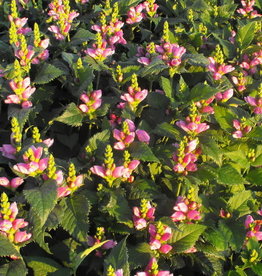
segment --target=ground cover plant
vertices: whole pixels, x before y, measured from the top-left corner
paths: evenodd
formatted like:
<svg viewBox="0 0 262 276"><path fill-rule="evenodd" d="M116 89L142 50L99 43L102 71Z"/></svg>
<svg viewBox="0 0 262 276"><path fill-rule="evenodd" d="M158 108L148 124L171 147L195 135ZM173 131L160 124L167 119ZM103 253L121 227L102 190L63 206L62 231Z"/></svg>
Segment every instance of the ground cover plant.
<svg viewBox="0 0 262 276"><path fill-rule="evenodd" d="M262 60L261 39L261 0L118 0L52 0L0 0L0 94L1 100L0 133L0 275L55 275L122 276L213 275L242 276L262 275L262 201L262 102L261 67Z"/></svg>

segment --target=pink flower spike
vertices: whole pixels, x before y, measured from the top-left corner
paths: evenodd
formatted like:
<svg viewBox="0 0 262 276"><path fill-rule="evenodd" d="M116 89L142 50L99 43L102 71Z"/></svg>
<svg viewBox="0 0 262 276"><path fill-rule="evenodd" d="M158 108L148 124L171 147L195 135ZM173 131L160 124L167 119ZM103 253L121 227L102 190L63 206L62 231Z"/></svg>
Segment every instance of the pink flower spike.
<svg viewBox="0 0 262 276"><path fill-rule="evenodd" d="M249 228L250 227L250 223L251 225L254 221L253 217L250 215L248 215L245 220L245 224L244 222L245 226L245 228Z"/></svg>

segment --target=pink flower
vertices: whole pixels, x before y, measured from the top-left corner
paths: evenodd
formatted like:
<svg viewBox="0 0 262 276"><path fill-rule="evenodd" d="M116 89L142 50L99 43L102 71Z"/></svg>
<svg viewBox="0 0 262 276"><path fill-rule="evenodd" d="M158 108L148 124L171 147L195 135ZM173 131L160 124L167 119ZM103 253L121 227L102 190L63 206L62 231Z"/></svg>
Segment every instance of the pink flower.
<svg viewBox="0 0 262 276"><path fill-rule="evenodd" d="M233 125L236 130L236 131L233 132L232 136L237 139L241 138L246 134L250 132L252 128L251 126L248 126L244 123L242 123L237 120L233 120Z"/></svg>
<svg viewBox="0 0 262 276"><path fill-rule="evenodd" d="M14 160L16 159L15 155L16 153L16 149L13 145L9 144L3 144L1 148L0 146L0 151L1 151L3 156L10 159L14 159Z"/></svg>
<svg viewBox="0 0 262 276"><path fill-rule="evenodd" d="M247 238L254 237L259 241L262 240L262 231L260 231L260 228L262 224L262 220L254 220L252 216L250 215L248 215L245 220L245 228L250 230L246 233L246 236Z"/></svg>
<svg viewBox="0 0 262 276"><path fill-rule="evenodd" d="M19 231L15 233L14 240L15 243L21 243L26 241L30 239L32 235L30 232L29 234L25 231Z"/></svg>
<svg viewBox="0 0 262 276"><path fill-rule="evenodd" d="M0 185L6 187L8 187L10 183L9 180L5 177L0 177Z"/></svg>
<svg viewBox="0 0 262 276"><path fill-rule="evenodd" d="M156 258L151 258L150 261L147 266L144 272L138 272L134 275L137 276L174 276L168 271L160 271L158 270L158 266Z"/></svg>
<svg viewBox="0 0 262 276"><path fill-rule="evenodd" d="M101 95L102 97L102 91L100 90L95 90L90 93L84 93L80 96L80 100L85 103L84 104L80 104L79 107L80 110L85 113L92 117L95 110L99 108L101 106L102 102Z"/></svg>
<svg viewBox="0 0 262 276"><path fill-rule="evenodd" d="M246 96L248 97L244 97L245 101L250 105L256 108L253 108L253 112L256 114L262 114L262 97L258 96L256 97Z"/></svg>
<svg viewBox="0 0 262 276"><path fill-rule="evenodd" d="M127 24L132 24L140 22L145 16L142 12L144 9L145 8L143 4L140 4L135 7L131 7L128 12L127 15L128 17L126 21Z"/></svg>
<svg viewBox="0 0 262 276"><path fill-rule="evenodd" d="M146 98L148 94L148 90L145 89L141 90L141 88L135 89L131 86L129 86L128 89L128 93L126 93L120 97L120 98L128 103L131 108L132 109L136 109L137 105L141 102Z"/></svg>
<svg viewBox="0 0 262 276"><path fill-rule="evenodd" d="M233 89L229 89L227 90L223 91L225 92L218 92L215 96L216 100L218 101L225 102L230 99L233 95L234 94Z"/></svg>
<svg viewBox="0 0 262 276"><path fill-rule="evenodd" d="M102 61L106 59L109 56L113 55L115 52L115 51L111 46L107 47L107 43L105 42L103 42L101 46L100 46L96 44L92 44L93 48L89 48L84 51L86 54L97 60Z"/></svg>
<svg viewBox="0 0 262 276"><path fill-rule="evenodd" d="M199 134L200 133L209 129L209 126L205 123L200 123L201 119L201 116L197 116L194 121L188 116L185 121L179 120L181 121L176 122L177 127L178 126L188 133L195 135Z"/></svg>
<svg viewBox="0 0 262 276"><path fill-rule="evenodd" d="M136 132L135 132L139 141L144 142L148 144L150 140L150 137L148 133L144 130L137 129Z"/></svg>
<svg viewBox="0 0 262 276"><path fill-rule="evenodd" d="M153 221L155 217L154 218L155 209L150 203L149 201L143 200L141 202L141 206L140 208L136 207L133 207L133 221L134 225L137 230L140 230L146 227L148 222L151 221Z"/></svg>
<svg viewBox="0 0 262 276"><path fill-rule="evenodd" d="M175 222L179 222L186 221L190 222L194 220L196 221L201 219L201 216L199 211L198 210L201 205L193 201L188 200L186 197L179 196L177 199L175 206L172 208L176 211L171 215L171 219Z"/></svg>
<svg viewBox="0 0 262 276"><path fill-rule="evenodd" d="M216 63L215 59L213 57L209 57L209 63L208 67L207 67L210 72L213 73L212 75L215 80L217 80L221 79L223 75L233 71L235 68L234 67L230 65L220 64Z"/></svg>

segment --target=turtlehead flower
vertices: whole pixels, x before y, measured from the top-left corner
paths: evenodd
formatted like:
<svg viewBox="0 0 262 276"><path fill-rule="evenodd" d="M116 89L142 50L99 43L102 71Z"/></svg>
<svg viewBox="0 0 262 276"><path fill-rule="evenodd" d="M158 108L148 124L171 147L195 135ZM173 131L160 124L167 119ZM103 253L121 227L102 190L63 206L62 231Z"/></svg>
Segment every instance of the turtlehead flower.
<svg viewBox="0 0 262 276"><path fill-rule="evenodd" d="M28 100L33 93L34 93L36 89L35 87L31 87L30 84L31 82L29 77L26 77L26 78L20 81L16 81L12 80L9 82L9 85L12 90L15 94L9 95L5 101L5 103L10 104L21 104L22 108L29 108L32 106L32 102Z"/></svg>
<svg viewBox="0 0 262 276"><path fill-rule="evenodd" d="M235 68L233 66L229 65L221 64L217 63L213 57L209 57L208 59L209 61L209 65L207 67L210 72L211 72L214 79L217 80L221 79L223 75L233 71Z"/></svg>
<svg viewBox="0 0 262 276"><path fill-rule="evenodd" d="M209 130L209 125L206 124L208 123L201 123L201 116L197 116L193 118L189 116L187 118L186 116L186 121L179 120L181 121L176 122L176 125L183 129L183 130L191 135L197 135L202 132L207 130L208 128Z"/></svg>
<svg viewBox="0 0 262 276"><path fill-rule="evenodd" d="M48 164L48 158L42 158L43 151L43 147L39 147L31 146L25 153L23 156L25 163L19 163L13 166L13 169L18 172L22 174L32 176L36 176L43 173L43 171L47 168Z"/></svg>
<svg viewBox="0 0 262 276"><path fill-rule="evenodd" d="M214 96L206 100L202 100L198 102L195 103L195 104L197 107L199 112L202 113L214 114L214 108L209 105L214 101L215 97Z"/></svg>
<svg viewBox="0 0 262 276"><path fill-rule="evenodd" d="M225 102L229 100L233 95L234 93L233 89L229 89L223 92L220 92L216 93L215 98L218 101Z"/></svg>
<svg viewBox="0 0 262 276"><path fill-rule="evenodd" d="M136 88L129 86L128 89L128 93L126 93L120 97L123 100L127 103L128 103L132 110L135 110L139 103L143 101L147 96L148 94L148 90L146 89L141 90L141 88L140 87Z"/></svg>
<svg viewBox="0 0 262 276"><path fill-rule="evenodd" d="M251 131L252 129L252 127L247 125L246 124L245 122L241 122L237 120L233 120L233 125L236 130L236 131L233 132L232 136L237 139L241 138Z"/></svg>
<svg viewBox="0 0 262 276"><path fill-rule="evenodd" d="M101 106L102 102L101 95L102 97L102 91L100 90L95 90L90 93L84 93L80 96L80 100L85 104L79 104L79 109L84 113L88 114L91 120L92 117L93 119L93 115L96 109L97 109Z"/></svg>
<svg viewBox="0 0 262 276"><path fill-rule="evenodd" d="M253 7L255 3L255 0L241 0L242 8L237 9L237 12L245 17L249 18L253 19L251 18L261 17L262 15L257 12Z"/></svg>
<svg viewBox="0 0 262 276"><path fill-rule="evenodd" d="M244 97L245 101L250 105L252 106L252 109L255 114L262 114L262 97L260 96L255 97L247 96L248 97Z"/></svg>
<svg viewBox="0 0 262 276"><path fill-rule="evenodd" d="M194 201L192 201L188 199L185 197L179 196L177 199L175 206L172 208L176 211L171 215L171 219L175 222L183 222L181 221L189 222L196 221L201 219L201 216L199 210L198 210L201 205Z"/></svg>
<svg viewBox="0 0 262 276"><path fill-rule="evenodd" d="M24 35L32 31L32 29L28 27L23 27L27 24L28 18L24 17L25 18L13 18L13 16L12 15L8 15L8 17L10 24L12 21L15 25L17 30L17 34L22 34Z"/></svg>
<svg viewBox="0 0 262 276"><path fill-rule="evenodd" d="M14 178L9 181L8 178L4 177L0 177L0 186L3 186L7 188L15 189L21 185L24 181L22 178L18 177Z"/></svg>
<svg viewBox="0 0 262 276"><path fill-rule="evenodd" d="M15 156L16 152L16 148L11 144L3 144L1 148L0 146L0 151L2 152L2 156L3 156L9 159L14 159L15 161L16 157Z"/></svg>
<svg viewBox="0 0 262 276"><path fill-rule="evenodd" d="M25 227L28 226L28 222L27 222L23 219L19 218L21 219L16 218L18 213L17 203L15 202L14 202L10 204L8 201L8 196L4 193L2 193L1 198L1 207L2 207L0 211L0 234L6 236L10 241L16 245L18 245L24 242L25 242L31 238L32 234L25 231L20 231L20 229Z"/></svg>
<svg viewBox="0 0 262 276"><path fill-rule="evenodd" d="M168 271L160 271L158 270L158 266L156 258L151 258L150 261L147 266L144 272L138 272L134 275L137 276L173 276L173 274Z"/></svg>
<svg viewBox="0 0 262 276"><path fill-rule="evenodd" d="M135 206L134 208L133 206L133 222L136 229L139 230L146 228L148 223L149 222L153 221L155 217L154 218L155 209L151 204L150 202L144 199L140 201L142 202L141 203L140 208Z"/></svg>
<svg viewBox="0 0 262 276"><path fill-rule="evenodd" d="M143 11L145 8L144 4L140 4L135 7L131 7L127 13L128 19L127 17L126 23L128 24L132 24L139 23L144 17L145 19L145 13L144 15Z"/></svg>
<svg viewBox="0 0 262 276"><path fill-rule="evenodd" d="M102 44L95 43L91 46L94 48L89 48L84 51L85 53L95 59L100 61L104 61L107 57L112 55L116 52L115 51L110 45L108 48L106 41L103 41Z"/></svg>
<svg viewBox="0 0 262 276"><path fill-rule="evenodd" d="M257 239L258 241L262 240L262 231L260 231L260 229L262 224L262 220L254 220L252 216L250 215L248 215L245 220L245 228L248 229L248 233L247 231L246 236L247 238L251 238L253 237Z"/></svg>
<svg viewBox="0 0 262 276"><path fill-rule="evenodd" d="M148 229L150 236L150 243L149 241L150 249L152 250L156 250L160 253L166 254L172 250L172 246L166 243L172 236L172 229L169 227L165 225L163 225L159 220L156 225L152 224L150 224Z"/></svg>

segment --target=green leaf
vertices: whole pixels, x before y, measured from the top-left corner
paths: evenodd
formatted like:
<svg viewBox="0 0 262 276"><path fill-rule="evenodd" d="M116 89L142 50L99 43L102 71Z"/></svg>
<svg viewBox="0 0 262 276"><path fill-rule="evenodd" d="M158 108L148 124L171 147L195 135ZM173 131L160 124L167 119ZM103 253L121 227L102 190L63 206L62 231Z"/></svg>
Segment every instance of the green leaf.
<svg viewBox="0 0 262 276"><path fill-rule="evenodd" d="M27 256L29 257L25 257L26 262L28 267L32 268L34 272L34 276L37 276L48 275L48 273L54 272L63 267L60 267L62 266L52 259L44 257L36 256Z"/></svg>
<svg viewBox="0 0 262 276"><path fill-rule="evenodd" d="M220 106L216 106L214 107L215 115L214 113L216 121L218 122L221 128L229 132L233 129L232 123L236 116L231 110L225 107Z"/></svg>
<svg viewBox="0 0 262 276"><path fill-rule="evenodd" d="M40 69L35 78L34 81L35 84L45 84L50 82L55 79L64 74L64 71L63 71L56 67L50 64L44 63L43 67Z"/></svg>
<svg viewBox="0 0 262 276"><path fill-rule="evenodd" d="M124 276L128 276L130 275L128 257L128 251L126 245L126 241L127 237L126 237L120 241L111 251L109 255L105 260L105 271L110 264L114 269L115 270L119 269L123 269L123 274Z"/></svg>
<svg viewBox="0 0 262 276"><path fill-rule="evenodd" d="M169 243L171 243L175 252L179 253L191 248L199 238L200 235L205 231L206 227L206 226L198 224L187 224L183 225L179 225L178 227L178 231L174 231L171 240L169 240Z"/></svg>
<svg viewBox="0 0 262 276"><path fill-rule="evenodd" d="M152 131L155 133L162 136L166 136L173 139L180 139L180 131L173 126L166 122L165 122L156 126L156 128Z"/></svg>
<svg viewBox="0 0 262 276"><path fill-rule="evenodd" d="M107 142L110 138L110 132L108 129L101 132L97 133L90 138L89 141L88 145L89 145L92 151L93 151L100 147L101 145L102 144Z"/></svg>
<svg viewBox="0 0 262 276"><path fill-rule="evenodd" d="M24 276L28 275L28 271L23 260L14 260L16 261L12 261L0 267L0 275L3 276Z"/></svg>
<svg viewBox="0 0 262 276"><path fill-rule="evenodd" d="M246 136L255 140L262 141L262 127L256 127L256 128L252 130L252 131L247 134L246 135Z"/></svg>
<svg viewBox="0 0 262 276"><path fill-rule="evenodd" d="M159 160L154 154L151 149L146 143L140 142L133 142L130 147L129 146L131 156L135 159L148 162L160 162Z"/></svg>
<svg viewBox="0 0 262 276"><path fill-rule="evenodd" d="M223 166L218 170L218 180L217 178L218 183L226 185L231 185L246 184L247 182L235 168L228 164L227 164Z"/></svg>
<svg viewBox="0 0 262 276"><path fill-rule="evenodd" d="M145 253L144 251L143 253L138 251L136 247L132 246L130 246L128 247L129 261L130 269L135 269L139 267L145 267L148 263L150 259L150 254L151 250L149 247L149 250L150 252Z"/></svg>
<svg viewBox="0 0 262 276"><path fill-rule="evenodd" d="M168 98L172 101L174 101L173 95L171 94L173 94L172 91L173 93L172 85L171 81L169 79L162 77L161 78L161 86L165 93Z"/></svg>
<svg viewBox="0 0 262 276"><path fill-rule="evenodd" d="M67 198L63 201L61 203L64 211L64 215L61 221L61 226L67 231L74 237L78 239L80 241L86 241L87 233L88 235L89 226L89 222L88 217L90 210L90 204L89 202L84 195L80 194L78 194Z"/></svg>
<svg viewBox="0 0 262 276"><path fill-rule="evenodd" d="M250 183L252 185L261 185L262 183L261 181L262 177L262 168L256 168L255 170L251 170L246 176L246 178Z"/></svg>
<svg viewBox="0 0 262 276"><path fill-rule="evenodd" d="M158 109L165 109L168 105L169 101L167 97L165 95L155 92L151 92L147 97L147 102L150 106L150 107Z"/></svg>
<svg viewBox="0 0 262 276"><path fill-rule="evenodd" d="M24 109L20 109L22 108L15 106L11 106L11 104L8 108L8 119L13 118L11 117L16 117L19 123L19 124L21 131L29 117L30 113L34 110L34 108Z"/></svg>
<svg viewBox="0 0 262 276"><path fill-rule="evenodd" d="M202 100L208 99L212 96L219 92L219 89L215 88L203 83L199 83L193 87L190 92L190 98L189 100L196 102Z"/></svg>
<svg viewBox="0 0 262 276"><path fill-rule="evenodd" d="M258 263L253 265L252 264L251 268L254 273L256 273L256 275L261 276L262 276L262 263Z"/></svg>
<svg viewBox="0 0 262 276"><path fill-rule="evenodd" d="M237 164L242 168L246 169L250 166L250 162L247 158L245 152L244 152L240 150L236 150L238 151L233 151L224 153L225 157L226 156Z"/></svg>
<svg viewBox="0 0 262 276"><path fill-rule="evenodd" d="M53 120L58 121L66 124L72 126L77 127L82 125L82 122L85 116L81 111L76 105L75 103L70 103L66 108L63 114Z"/></svg>
<svg viewBox="0 0 262 276"><path fill-rule="evenodd" d="M241 49L245 49L251 43L254 38L255 34L255 22L251 22L241 27L237 33L236 38L237 43L238 41L239 46Z"/></svg>
<svg viewBox="0 0 262 276"><path fill-rule="evenodd" d="M34 214L39 217L42 226L46 221L48 216L54 207L56 203L57 199L57 188L56 181L54 180L47 180L44 184L39 187L23 191L25 197L27 201L30 205Z"/></svg>
<svg viewBox="0 0 262 276"><path fill-rule="evenodd" d="M262 166L262 154L261 154L257 157L256 158L252 163L252 166Z"/></svg>
<svg viewBox="0 0 262 276"><path fill-rule="evenodd" d="M10 242L8 238L2 235L0 235L0 257L10 256L13 255L17 257L21 257L20 253L17 250L13 244L13 243Z"/></svg>
<svg viewBox="0 0 262 276"><path fill-rule="evenodd" d="M206 67L209 63L208 59L202 54L186 54L182 57L187 60L188 63L194 66L197 66Z"/></svg>
<svg viewBox="0 0 262 276"><path fill-rule="evenodd" d="M230 212L235 212L238 217L241 217L251 212L250 208L248 205L249 200L253 199L252 198L252 192L250 191L243 191L236 193L228 200L227 204Z"/></svg>
<svg viewBox="0 0 262 276"><path fill-rule="evenodd" d="M131 216L132 212L130 208L129 207L128 202L124 196L118 191L115 191L106 196L109 196L108 202L104 206L100 206L101 210L104 212L109 214L115 218L120 223L122 223L132 228L133 226L132 218Z"/></svg>
<svg viewBox="0 0 262 276"><path fill-rule="evenodd" d="M220 149L218 145L215 141L215 140L211 138L212 139L208 139L208 141L205 139L201 140L201 147L203 151L203 153L207 155L207 156L211 158L220 166L222 165L222 157L223 153L222 149Z"/></svg>
<svg viewBox="0 0 262 276"><path fill-rule="evenodd" d="M80 83L78 84L78 88L76 91L72 91L72 94L77 97L80 97L84 90L88 90L88 86L93 83L92 82L94 78L93 70L90 66L86 65L85 64L84 68L78 69L77 72L79 79Z"/></svg>
<svg viewBox="0 0 262 276"><path fill-rule="evenodd" d="M104 241L99 243L92 246L93 247L88 248L76 255L72 261L72 265L70 266L74 269L73 270L75 274L77 270L80 265L87 256L95 250L99 248L107 242L109 241L107 240Z"/></svg>
<svg viewBox="0 0 262 276"><path fill-rule="evenodd" d="M262 9L262 0L256 0L255 6L256 6L260 9Z"/></svg>
<svg viewBox="0 0 262 276"><path fill-rule="evenodd" d="M74 36L72 38L70 42L70 44L74 45L78 45L82 44L82 43L87 41L94 40L96 39L96 35L87 30L82 28L78 28L78 30Z"/></svg>
<svg viewBox="0 0 262 276"><path fill-rule="evenodd" d="M152 62L148 65L144 67L140 70L139 76L144 77L148 76L149 75L155 75L159 74L162 70L166 69L167 67L162 60L161 60L157 58L155 59L153 59Z"/></svg>

